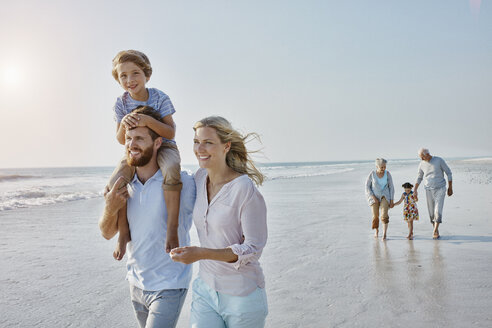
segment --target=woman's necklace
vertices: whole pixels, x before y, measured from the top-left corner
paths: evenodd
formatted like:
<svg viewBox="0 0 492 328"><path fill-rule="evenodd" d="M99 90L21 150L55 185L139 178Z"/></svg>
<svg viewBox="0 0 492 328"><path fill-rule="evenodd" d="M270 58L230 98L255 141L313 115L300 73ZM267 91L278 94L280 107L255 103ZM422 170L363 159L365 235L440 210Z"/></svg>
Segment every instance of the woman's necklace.
<svg viewBox="0 0 492 328"><path fill-rule="evenodd" d="M207 188L208 194L208 201L211 202L211 201L215 196L221 190L223 186L233 180L236 177L228 177L216 183L214 183L208 178Z"/></svg>

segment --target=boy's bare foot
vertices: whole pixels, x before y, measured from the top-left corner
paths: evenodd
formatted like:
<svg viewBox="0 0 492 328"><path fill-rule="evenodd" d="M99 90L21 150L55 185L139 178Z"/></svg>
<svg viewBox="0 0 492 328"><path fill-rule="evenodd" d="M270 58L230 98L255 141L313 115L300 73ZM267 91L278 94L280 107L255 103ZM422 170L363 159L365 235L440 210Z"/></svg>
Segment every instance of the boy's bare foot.
<svg viewBox="0 0 492 328"><path fill-rule="evenodd" d="M378 238L378 229L375 229L375 231L374 238Z"/></svg>
<svg viewBox="0 0 492 328"><path fill-rule="evenodd" d="M167 234L166 239L166 243L165 247L166 253L168 253L173 249L177 247L179 247L179 238L177 232L172 232L168 231Z"/></svg>
<svg viewBox="0 0 492 328"><path fill-rule="evenodd" d="M119 238L118 239L117 244L113 254L114 259L120 261L124 256L126 252L126 248L127 244L130 240L130 238L126 237L121 237Z"/></svg>
<svg viewBox="0 0 492 328"><path fill-rule="evenodd" d="M413 233L410 233L407 237L408 240L413 240Z"/></svg>
<svg viewBox="0 0 492 328"><path fill-rule="evenodd" d="M380 239L383 241L385 241L387 239L386 234L383 234L382 238Z"/></svg>

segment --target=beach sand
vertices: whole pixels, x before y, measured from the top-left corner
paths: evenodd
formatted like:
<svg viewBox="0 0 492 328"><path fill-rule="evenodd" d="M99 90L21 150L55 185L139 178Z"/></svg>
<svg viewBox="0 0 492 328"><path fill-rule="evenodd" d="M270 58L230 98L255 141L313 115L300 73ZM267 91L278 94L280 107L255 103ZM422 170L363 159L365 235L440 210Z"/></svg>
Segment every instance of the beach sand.
<svg viewBox="0 0 492 328"><path fill-rule="evenodd" d="M406 241L407 227L402 218L402 205L390 210L390 222L387 241L376 240L370 227L371 213L364 196L364 182L372 167L362 166L344 174L268 181L261 189L268 206L269 239L261 260L265 275L269 306L268 327L492 327L492 320L492 161L449 161L454 177L454 196L446 198L440 240L432 240L432 231L425 204L425 191L421 187L419 204L420 220L414 224L415 240ZM0 327L136 327L125 276L125 263L114 261L111 256L115 241L106 241L100 235L97 223L104 202L100 198L32 208L0 212L0 314ZM405 182L415 183L417 165L402 165L389 161L388 168L394 178L397 200L403 190L400 186ZM191 289L179 320L178 327L188 327ZM198 242L192 226L192 241Z"/></svg>

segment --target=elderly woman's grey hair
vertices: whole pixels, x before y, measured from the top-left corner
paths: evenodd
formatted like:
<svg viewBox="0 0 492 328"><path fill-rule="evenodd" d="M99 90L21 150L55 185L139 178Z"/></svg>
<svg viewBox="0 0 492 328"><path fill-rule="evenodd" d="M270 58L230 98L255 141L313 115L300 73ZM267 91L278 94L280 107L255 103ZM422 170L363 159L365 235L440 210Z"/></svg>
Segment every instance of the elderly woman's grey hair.
<svg viewBox="0 0 492 328"><path fill-rule="evenodd" d="M383 158L377 158L375 161L376 168L377 166L378 168L382 166L382 165L387 163L387 160Z"/></svg>
<svg viewBox="0 0 492 328"><path fill-rule="evenodd" d="M425 148L420 148L418 152L418 156L422 156L420 155L427 154L425 155L429 154L429 150Z"/></svg>

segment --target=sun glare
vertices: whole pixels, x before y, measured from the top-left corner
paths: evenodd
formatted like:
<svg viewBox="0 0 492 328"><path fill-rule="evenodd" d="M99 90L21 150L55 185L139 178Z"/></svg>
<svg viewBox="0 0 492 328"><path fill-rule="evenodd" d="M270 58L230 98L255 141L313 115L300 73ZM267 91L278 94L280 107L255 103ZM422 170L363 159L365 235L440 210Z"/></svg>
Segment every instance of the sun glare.
<svg viewBox="0 0 492 328"><path fill-rule="evenodd" d="M22 73L20 69L14 66L9 66L2 68L1 72L2 84L5 86L14 87L20 84L20 83L22 79Z"/></svg>

